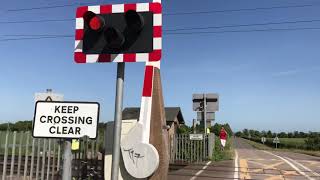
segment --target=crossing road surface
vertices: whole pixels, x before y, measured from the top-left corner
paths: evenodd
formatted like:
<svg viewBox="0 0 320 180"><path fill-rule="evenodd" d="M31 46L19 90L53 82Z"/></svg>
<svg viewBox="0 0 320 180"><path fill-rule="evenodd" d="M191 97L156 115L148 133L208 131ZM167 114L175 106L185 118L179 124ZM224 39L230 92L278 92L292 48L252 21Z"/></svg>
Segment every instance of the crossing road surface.
<svg viewBox="0 0 320 180"><path fill-rule="evenodd" d="M202 164L198 164L190 165L186 166L174 171L172 169L169 173L169 180L203 180L224 179L234 179L234 162L235 161L231 160L230 161L226 161L217 163L209 162Z"/></svg>
<svg viewBox="0 0 320 180"><path fill-rule="evenodd" d="M214 162L209 162L198 165L190 165L182 167L177 167L178 170L170 171L169 176L169 180L193 180L234 179L283 180L320 180L320 158L297 153L285 152L269 151L257 150L240 138L236 138L235 141L235 160L225 161L216 163Z"/></svg>
<svg viewBox="0 0 320 180"><path fill-rule="evenodd" d="M313 180L320 179L320 158L315 157L302 154L287 152L267 151L257 150L245 142L245 140L237 138L235 141L235 145L238 156L239 172L239 179L255 179L278 180L284 180L282 179L291 180L302 180L304 179L309 180Z"/></svg>

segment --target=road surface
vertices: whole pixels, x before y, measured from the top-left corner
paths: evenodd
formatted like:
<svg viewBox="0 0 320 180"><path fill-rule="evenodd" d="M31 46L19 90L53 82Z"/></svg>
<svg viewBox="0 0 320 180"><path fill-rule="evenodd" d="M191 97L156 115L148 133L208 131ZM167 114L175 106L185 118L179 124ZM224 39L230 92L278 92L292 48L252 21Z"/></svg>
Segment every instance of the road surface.
<svg viewBox="0 0 320 180"><path fill-rule="evenodd" d="M234 161L232 160L228 160L230 161L225 161L217 163L211 162L210 161L206 163L189 165L176 170L170 170L169 175L169 180L203 180L224 179L234 179Z"/></svg>
<svg viewBox="0 0 320 180"><path fill-rule="evenodd" d="M170 171L169 176L169 180L193 180L234 179L283 180L320 180L320 158L302 154L288 152L268 151L258 150L247 144L245 140L236 137L235 142L235 158L234 160L219 162L208 162L201 164L195 164L181 167L177 167Z"/></svg>
<svg viewBox="0 0 320 180"><path fill-rule="evenodd" d="M276 180L289 179L295 180L302 179L311 180L320 179L320 158L307 155L289 152L268 151L258 150L254 148L248 144L242 139L236 138L235 143L236 150L238 155L239 175L239 179L257 179Z"/></svg>

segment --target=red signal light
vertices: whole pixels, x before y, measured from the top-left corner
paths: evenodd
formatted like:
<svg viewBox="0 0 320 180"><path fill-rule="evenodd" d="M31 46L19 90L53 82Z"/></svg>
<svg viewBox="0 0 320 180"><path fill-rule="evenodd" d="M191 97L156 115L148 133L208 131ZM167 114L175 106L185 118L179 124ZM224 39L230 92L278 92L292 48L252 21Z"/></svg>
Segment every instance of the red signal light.
<svg viewBox="0 0 320 180"><path fill-rule="evenodd" d="M96 16L92 18L89 23L89 27L93 30L97 30L96 31L101 29L103 25L103 20L97 16Z"/></svg>
<svg viewBox="0 0 320 180"><path fill-rule="evenodd" d="M85 13L84 17L83 17L85 22L89 27L92 30L96 31L100 31L104 26L104 21L101 17L90 11L89 11Z"/></svg>

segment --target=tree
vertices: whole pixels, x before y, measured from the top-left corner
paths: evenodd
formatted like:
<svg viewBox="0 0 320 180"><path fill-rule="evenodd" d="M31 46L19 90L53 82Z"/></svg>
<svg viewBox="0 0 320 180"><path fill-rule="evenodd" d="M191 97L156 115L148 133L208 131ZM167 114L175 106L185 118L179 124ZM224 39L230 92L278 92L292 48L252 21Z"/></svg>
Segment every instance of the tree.
<svg viewBox="0 0 320 180"><path fill-rule="evenodd" d="M210 131L212 132L217 136L219 136L220 132L222 127L224 127L224 128L230 137L231 136L233 135L233 132L229 124L228 123L224 124L215 123L214 126L211 127Z"/></svg>
<svg viewBox="0 0 320 180"><path fill-rule="evenodd" d="M272 133L269 129L267 132L267 138L272 138Z"/></svg>
<svg viewBox="0 0 320 180"><path fill-rule="evenodd" d="M262 137L260 132L258 130L254 130L253 133L253 137L256 138L261 138Z"/></svg>
<svg viewBox="0 0 320 180"><path fill-rule="evenodd" d="M15 123L6 123L0 124L0 131L4 131L8 130L13 131L31 131L32 129L32 121L19 121Z"/></svg>
<svg viewBox="0 0 320 180"><path fill-rule="evenodd" d="M307 136L305 135L307 134L303 132L299 132L299 138L306 138Z"/></svg>
<svg viewBox="0 0 320 180"><path fill-rule="evenodd" d="M0 131L6 131L10 129L13 125L12 123L2 123L4 124L0 124Z"/></svg>
<svg viewBox="0 0 320 180"><path fill-rule="evenodd" d="M234 135L233 134L233 132L229 124L227 123L223 125L223 126L229 135L230 136Z"/></svg>
<svg viewBox="0 0 320 180"><path fill-rule="evenodd" d="M187 126L188 125L183 124L181 125L179 125L181 126L177 128L177 133L180 134L187 134L192 132L192 128Z"/></svg>
<svg viewBox="0 0 320 180"><path fill-rule="evenodd" d="M217 123L215 123L214 126L211 127L210 131L212 132L217 136L219 136L222 125Z"/></svg>
<svg viewBox="0 0 320 180"><path fill-rule="evenodd" d="M311 132L310 131L309 136L305 142L306 142L307 146L308 149L313 150L320 150L320 135L319 133Z"/></svg>
<svg viewBox="0 0 320 180"><path fill-rule="evenodd" d="M243 133L240 131L239 131L235 133L235 136L240 137L244 137Z"/></svg>
<svg viewBox="0 0 320 180"><path fill-rule="evenodd" d="M196 123L195 128L196 133L203 133L204 132L204 128L203 125L197 124Z"/></svg>
<svg viewBox="0 0 320 180"><path fill-rule="evenodd" d="M288 137L287 133L283 132L282 132L278 134L278 137L281 138L287 138Z"/></svg>
<svg viewBox="0 0 320 180"><path fill-rule="evenodd" d="M248 129L244 129L243 132L244 137L249 137L249 130Z"/></svg>
<svg viewBox="0 0 320 180"><path fill-rule="evenodd" d="M249 133L250 137L248 138L254 138L255 136L255 131L251 129L250 128Z"/></svg>

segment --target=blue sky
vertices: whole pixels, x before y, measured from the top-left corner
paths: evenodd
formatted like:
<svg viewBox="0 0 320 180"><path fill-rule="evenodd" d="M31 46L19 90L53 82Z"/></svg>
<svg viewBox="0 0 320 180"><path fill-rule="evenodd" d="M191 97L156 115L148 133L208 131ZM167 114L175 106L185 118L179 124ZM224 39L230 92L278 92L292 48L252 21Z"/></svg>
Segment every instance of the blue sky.
<svg viewBox="0 0 320 180"><path fill-rule="evenodd" d="M288 131L298 130L305 131L320 131L320 117L318 101L320 103L320 48L320 30L302 30L298 31L284 31L210 34L175 35L165 35L163 42L163 56L161 68L164 98L166 106L180 106L185 119L189 125L196 114L192 110L192 93L220 93L220 111L216 113L217 122L222 123L228 122L235 130L246 128L253 128L261 130ZM55 34L74 35L75 21L13 24L1 23L7 21L39 20L46 19L71 19L75 17L76 5L61 8L45 9L26 11L6 11L12 9L70 4L74 1L53 0L35 0L29 1L15 0L1 2L0 13L0 48L1 55L0 78L0 122L13 122L19 120L32 119L34 108L33 96L35 92L44 92L46 88L51 88L56 92L64 94L65 100L96 101L101 103L101 121L113 121L115 88L116 64L74 64L73 55L74 42L73 38L67 38L15 41L5 41L1 39L18 38L6 35ZM164 13L170 13L235 9L314 4L314 6L280 9L172 16L163 16L164 29L231 25L236 24L249 24L271 22L311 20L320 20L320 1L310 0L245 0L235 1L215 0L189 1L173 0L163 2ZM144 64L136 63L126 64L124 107L139 106L142 87ZM320 21L310 23L288 24L247 27L240 27L206 30L201 31L224 31L281 28L320 27ZM94 1L77 1L87 5L132 2L136 1L118 1L92 0Z"/></svg>

